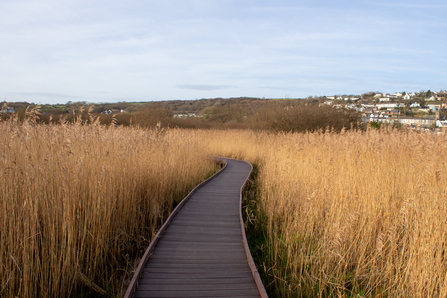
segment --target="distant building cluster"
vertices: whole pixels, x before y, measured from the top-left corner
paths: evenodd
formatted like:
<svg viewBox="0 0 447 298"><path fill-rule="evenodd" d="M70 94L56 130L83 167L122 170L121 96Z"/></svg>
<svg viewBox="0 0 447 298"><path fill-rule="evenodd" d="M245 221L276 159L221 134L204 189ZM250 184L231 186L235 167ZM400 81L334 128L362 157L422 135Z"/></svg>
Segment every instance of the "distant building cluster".
<svg viewBox="0 0 447 298"><path fill-rule="evenodd" d="M430 91L413 92L409 93L403 92L397 92L392 95L387 93L370 93L359 96L354 95L344 96L326 96L327 100L323 103L338 108L354 109L362 113L362 121L367 122L371 122L407 125L415 127L447 127L447 120L440 114L447 109L447 91L443 90L438 92Z"/></svg>

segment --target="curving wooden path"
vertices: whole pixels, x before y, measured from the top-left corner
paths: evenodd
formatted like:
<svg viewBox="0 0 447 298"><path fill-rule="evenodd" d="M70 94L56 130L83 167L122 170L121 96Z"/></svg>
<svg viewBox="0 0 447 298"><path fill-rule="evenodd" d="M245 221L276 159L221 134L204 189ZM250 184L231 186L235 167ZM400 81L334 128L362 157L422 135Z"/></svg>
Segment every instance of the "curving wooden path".
<svg viewBox="0 0 447 298"><path fill-rule="evenodd" d="M223 159L226 163L226 167L211 180L195 189L192 194L186 198L167 221L171 222L161 229L155 240L156 244L152 243L145 255L127 292L125 297L151 297L267 297L263 286L255 267L246 243L241 214L241 192L252 170L251 165L242 161L227 159Z"/></svg>

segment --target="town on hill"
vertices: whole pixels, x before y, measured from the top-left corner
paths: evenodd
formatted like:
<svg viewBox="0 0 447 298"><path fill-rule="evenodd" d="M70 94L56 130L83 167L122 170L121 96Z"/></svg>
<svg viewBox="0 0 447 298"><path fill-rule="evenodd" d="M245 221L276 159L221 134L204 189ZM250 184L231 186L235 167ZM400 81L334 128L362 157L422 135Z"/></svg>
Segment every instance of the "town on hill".
<svg viewBox="0 0 447 298"><path fill-rule="evenodd" d="M409 93L403 92L397 92L391 95L378 92L372 92L364 94L360 96L328 96L325 104L340 108L354 109L362 113L362 121L366 122L383 123L398 125L405 125L430 128L439 127L447 127L447 123L444 112L447 107L447 91L444 90L438 91L427 91L413 92Z"/></svg>
<svg viewBox="0 0 447 298"><path fill-rule="evenodd" d="M68 101L66 104L39 105L40 119L44 122L74 119L76 113L88 112L101 118L101 122L105 124L111 123L112 117L116 123L125 125L131 122L144 126L152 126L159 122L172 126L194 128L215 128L223 124L225 128L264 128L281 127L280 130L298 131L307 129L305 124L288 125L275 118L284 118L284 114L289 115L288 122L294 122L305 121L314 123L312 127L317 129L331 124L322 115L318 116L324 109L326 117L349 115L343 125L351 124L357 121L375 126L379 126L384 123L397 127L404 126L428 128L447 127L447 90L435 91L428 90L417 92L397 92L393 94L377 92L370 92L359 95L310 96L306 98L291 98L273 99L246 97L232 98L220 98L189 100L173 100L142 102L94 103ZM8 102L4 101L1 111L3 119L14 113L24 118L25 110L33 108L37 104L25 102Z"/></svg>

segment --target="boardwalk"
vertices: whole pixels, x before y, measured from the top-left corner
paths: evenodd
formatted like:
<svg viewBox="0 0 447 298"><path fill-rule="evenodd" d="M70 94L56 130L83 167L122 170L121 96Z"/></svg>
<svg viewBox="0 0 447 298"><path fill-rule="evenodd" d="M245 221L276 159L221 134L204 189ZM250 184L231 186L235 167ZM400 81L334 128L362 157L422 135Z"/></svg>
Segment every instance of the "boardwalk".
<svg viewBox="0 0 447 298"><path fill-rule="evenodd" d="M261 283L259 290L248 261L243 242L243 233L240 220L240 191L251 170L251 166L244 162L233 160L224 160L228 163L226 169L217 176L194 193L175 216L159 240L140 277L134 297L262 297L267 297Z"/></svg>

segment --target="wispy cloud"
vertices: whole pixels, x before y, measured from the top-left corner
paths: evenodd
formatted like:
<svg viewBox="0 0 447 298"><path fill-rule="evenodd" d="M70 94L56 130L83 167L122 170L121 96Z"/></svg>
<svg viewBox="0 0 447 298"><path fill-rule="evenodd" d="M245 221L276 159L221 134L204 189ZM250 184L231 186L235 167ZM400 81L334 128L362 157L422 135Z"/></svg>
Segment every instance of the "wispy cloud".
<svg viewBox="0 0 447 298"><path fill-rule="evenodd" d="M201 91L210 91L221 90L230 88L234 88L234 86L226 85L191 85L185 84L187 85L177 85L178 88L185 89Z"/></svg>
<svg viewBox="0 0 447 298"><path fill-rule="evenodd" d="M293 97L339 92L343 90L352 93L368 90L391 92L388 88L416 82L446 82L442 70L447 68L445 32L447 21L443 16L447 3L440 0L410 0L320 1L301 1L281 0L276 1L136 0L128 2L97 0L92 1L22 0L0 0L0 40L6 45L0 48L0 98L21 100L31 98L45 102L64 100L94 101L184 99L202 97L231 97L243 95L249 96L282 97L286 93ZM396 77L403 81L397 85Z"/></svg>

